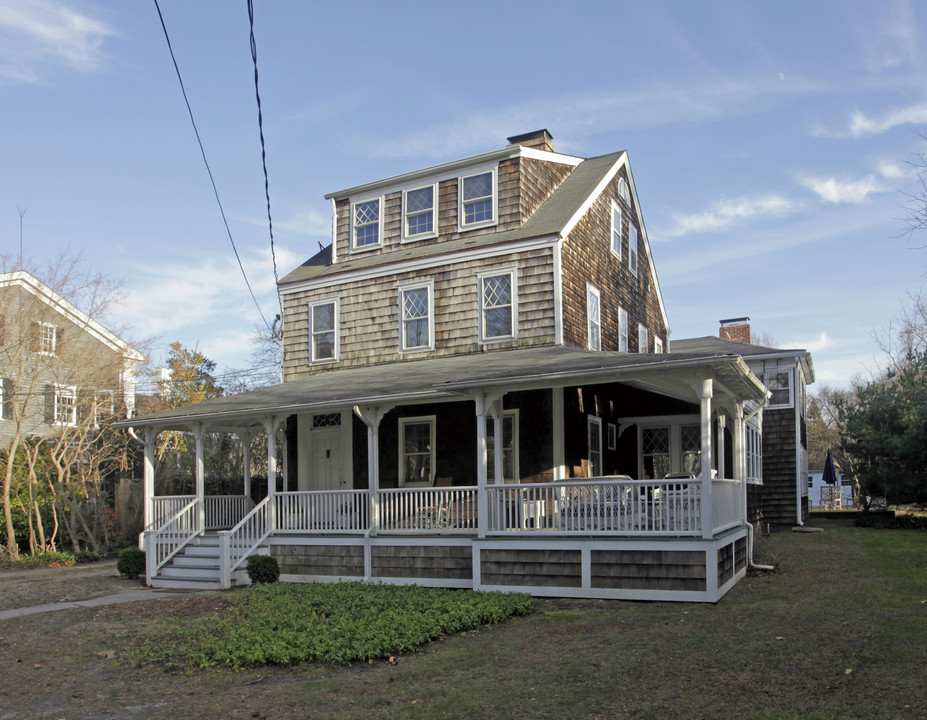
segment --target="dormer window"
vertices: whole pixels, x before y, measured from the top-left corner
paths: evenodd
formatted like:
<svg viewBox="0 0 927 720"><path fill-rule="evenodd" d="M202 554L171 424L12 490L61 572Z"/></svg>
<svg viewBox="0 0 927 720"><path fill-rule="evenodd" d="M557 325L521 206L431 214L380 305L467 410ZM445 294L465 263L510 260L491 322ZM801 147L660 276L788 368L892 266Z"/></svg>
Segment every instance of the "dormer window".
<svg viewBox="0 0 927 720"><path fill-rule="evenodd" d="M460 178L459 185L460 207L460 229L468 229L496 224L496 174L495 169L485 172Z"/></svg>
<svg viewBox="0 0 927 720"><path fill-rule="evenodd" d="M436 190L435 184L430 186L403 191L403 240L411 240L436 236L435 206Z"/></svg>
<svg viewBox="0 0 927 720"><path fill-rule="evenodd" d="M353 223L352 232L354 250L365 249L379 246L381 242L381 197L376 199L353 203L352 209Z"/></svg>

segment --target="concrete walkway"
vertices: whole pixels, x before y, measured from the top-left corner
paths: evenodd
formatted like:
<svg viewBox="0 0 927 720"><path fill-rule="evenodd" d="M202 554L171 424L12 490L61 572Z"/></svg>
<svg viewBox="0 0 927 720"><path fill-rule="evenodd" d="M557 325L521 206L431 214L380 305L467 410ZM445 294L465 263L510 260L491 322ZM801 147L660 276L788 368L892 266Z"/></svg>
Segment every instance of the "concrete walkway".
<svg viewBox="0 0 927 720"><path fill-rule="evenodd" d="M179 590L167 590L140 587L124 590L115 590L85 599L65 601L10 609L0 611L0 621L42 613L89 607L98 607L138 601L168 599L191 594L191 591ZM99 575L112 575L115 571L116 565L115 560L90 566L75 566L64 568L54 568L7 572L0 574L0 582L28 581L73 575L74 581L79 582L80 576ZM210 591L193 591L198 594Z"/></svg>

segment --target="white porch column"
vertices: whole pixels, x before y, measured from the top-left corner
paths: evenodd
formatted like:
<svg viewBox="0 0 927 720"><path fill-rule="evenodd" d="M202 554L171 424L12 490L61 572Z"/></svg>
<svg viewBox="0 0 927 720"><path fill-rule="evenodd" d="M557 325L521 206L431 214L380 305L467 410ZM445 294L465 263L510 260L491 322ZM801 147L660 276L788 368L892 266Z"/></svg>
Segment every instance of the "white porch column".
<svg viewBox="0 0 927 720"><path fill-rule="evenodd" d="M486 428L486 419L489 415L494 418L494 430L498 431L501 426L501 422L495 418L501 418L501 413L499 407L493 408L497 403L501 408L501 399L505 392L490 393L482 390L477 390L474 397L476 409L477 431L477 474L478 496L478 537L482 538L486 536L486 532L489 525L489 505L486 487L488 480L488 446ZM501 455L498 444L496 450L497 463ZM494 443L496 436L494 432Z"/></svg>
<svg viewBox="0 0 927 720"><path fill-rule="evenodd" d="M369 406L354 406L354 413L363 421L367 428L368 480L370 531L372 535L376 535L380 526L379 507L379 426L384 416L393 407Z"/></svg>
<svg viewBox="0 0 927 720"><path fill-rule="evenodd" d="M144 450L143 483L144 511L143 531L148 529L154 521L154 473L155 469L154 462L155 441L158 434L152 426L145 427Z"/></svg>
<svg viewBox="0 0 927 720"><path fill-rule="evenodd" d="M719 413L717 418L718 438L718 477L722 479L726 479L726 465L725 454L726 444L725 440L726 416ZM735 465L736 468L736 460Z"/></svg>
<svg viewBox="0 0 927 720"><path fill-rule="evenodd" d="M743 495L743 522L747 523L747 502L745 440L744 402L736 402L734 407L733 434L734 477L740 484Z"/></svg>
<svg viewBox="0 0 927 720"><path fill-rule="evenodd" d="M492 418L494 422L494 433L493 437L494 443L494 484L504 484L503 442L503 420L502 403L501 397L489 407L489 414Z"/></svg>
<svg viewBox="0 0 927 720"><path fill-rule="evenodd" d="M268 502L270 506L269 510L270 526L271 531L276 530L276 501L275 497L277 492L276 483L276 432L277 420L276 416L267 415L264 419L264 427L267 438L267 488Z"/></svg>
<svg viewBox="0 0 927 720"><path fill-rule="evenodd" d="M202 534L205 530L206 519L205 516L205 477L204 444L205 427L204 423L200 422L194 426L195 448L195 492L197 500L197 523L198 533Z"/></svg>
<svg viewBox="0 0 927 720"><path fill-rule="evenodd" d="M702 532L703 538L711 538L713 534L713 514L712 479L711 475L712 467L712 408L713 382L711 378L706 378L701 381L699 396L700 400L701 442L701 477L702 481L701 512Z"/></svg>

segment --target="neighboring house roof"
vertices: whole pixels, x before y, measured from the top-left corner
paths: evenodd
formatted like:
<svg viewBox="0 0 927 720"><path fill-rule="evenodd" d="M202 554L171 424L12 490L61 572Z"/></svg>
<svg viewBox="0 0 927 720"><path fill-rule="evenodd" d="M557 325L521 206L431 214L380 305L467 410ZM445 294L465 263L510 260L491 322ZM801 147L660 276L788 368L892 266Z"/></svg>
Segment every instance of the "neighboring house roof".
<svg viewBox="0 0 927 720"><path fill-rule="evenodd" d="M0 289L17 286L39 298L86 333L112 350L122 354L126 359L137 362L143 361L145 357L128 343L110 331L29 273L24 271L0 273Z"/></svg>
<svg viewBox="0 0 927 720"><path fill-rule="evenodd" d="M679 353L695 354L738 355L749 361L775 360L786 358L795 358L802 366L805 376L806 384L812 384L815 379L813 363L810 352L803 349L781 349L729 340L713 336L677 340L673 339L671 347L672 355Z"/></svg>
<svg viewBox="0 0 927 720"><path fill-rule="evenodd" d="M595 382L631 382L691 401L694 393L690 384L679 383L680 376L688 376L699 370L708 370L730 390L765 403L766 390L739 356L700 356L696 354L632 354L620 352L599 352L563 347L539 347L378 365L325 372L310 377L244 393L205 401L192 406L176 408L122 423L139 427L149 425L169 427L202 421L235 427L257 426L261 414L279 415L305 411L322 411L353 405L378 405L424 403L459 397L468 390L500 388L518 390Z"/></svg>

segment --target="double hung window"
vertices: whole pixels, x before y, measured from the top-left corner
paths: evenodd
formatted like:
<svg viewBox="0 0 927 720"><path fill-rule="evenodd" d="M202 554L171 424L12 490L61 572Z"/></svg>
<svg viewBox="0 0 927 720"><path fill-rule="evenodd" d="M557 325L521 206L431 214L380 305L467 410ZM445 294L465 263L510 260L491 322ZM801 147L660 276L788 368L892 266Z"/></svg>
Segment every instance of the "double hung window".
<svg viewBox="0 0 927 720"><path fill-rule="evenodd" d="M51 414L54 423L61 425L77 425L77 388L73 386L69 386L55 385L52 390L52 402L53 406Z"/></svg>
<svg viewBox="0 0 927 720"><path fill-rule="evenodd" d="M638 353L646 353L649 351L648 342L649 340L647 328L642 324L638 324Z"/></svg>
<svg viewBox="0 0 927 720"><path fill-rule="evenodd" d="M628 258L629 268L632 273L636 275L638 271L638 234L634 225L629 222L629 230L628 234L629 238L629 246L628 244L629 253Z"/></svg>
<svg viewBox="0 0 927 720"><path fill-rule="evenodd" d="M490 225L496 223L496 178L495 169L482 173L461 177L459 183L460 208L460 229Z"/></svg>
<svg viewBox="0 0 927 720"><path fill-rule="evenodd" d="M430 283L403 287L399 291L400 317L400 352L420 351L433 349L433 286Z"/></svg>
<svg viewBox="0 0 927 720"><path fill-rule="evenodd" d="M399 424L400 462L399 473L401 485L423 486L432 484L433 473L435 465L435 416L400 419Z"/></svg>
<svg viewBox="0 0 927 720"><path fill-rule="evenodd" d="M587 286L587 347L591 350L598 351L602 349L601 340L601 307L600 294L598 290L591 286Z"/></svg>
<svg viewBox="0 0 927 720"><path fill-rule="evenodd" d="M482 343L515 338L516 334L515 320L516 300L515 275L513 270L499 274L484 275L480 277L480 334Z"/></svg>
<svg viewBox="0 0 927 720"><path fill-rule="evenodd" d="M588 477L599 477L603 475L602 451L602 419L596 416L590 415L587 418L588 452L588 465L589 463Z"/></svg>
<svg viewBox="0 0 927 720"><path fill-rule="evenodd" d="M57 329L55 325L49 323L39 322L39 329L40 333L39 342L39 352L46 355L54 355L57 347Z"/></svg>
<svg viewBox="0 0 927 720"><path fill-rule="evenodd" d="M784 370L782 371L766 372L765 377L765 384L768 390L772 393L769 399L768 407L772 408L777 407L792 407L791 370Z"/></svg>
<svg viewBox="0 0 927 720"><path fill-rule="evenodd" d="M309 305L308 313L310 348L310 363L332 362L338 359L338 335L337 331L338 315L338 300L326 300Z"/></svg>
<svg viewBox="0 0 927 720"><path fill-rule="evenodd" d="M621 257L621 246L622 242L621 229L621 225L622 213L620 207L612 200L611 207L611 243L610 247L611 251L620 261Z"/></svg>
<svg viewBox="0 0 927 720"><path fill-rule="evenodd" d="M628 326L629 322L627 311L619 307L619 345L618 350L621 352L628 352L628 338L629 330Z"/></svg>
<svg viewBox="0 0 927 720"><path fill-rule="evenodd" d="M436 233L435 209L436 203L436 185L429 186L403 191L403 240L409 240L433 237Z"/></svg>
<svg viewBox="0 0 927 720"><path fill-rule="evenodd" d="M379 246L381 242L381 198L354 203L352 207L353 224L352 228L353 244L354 249L361 249Z"/></svg>

